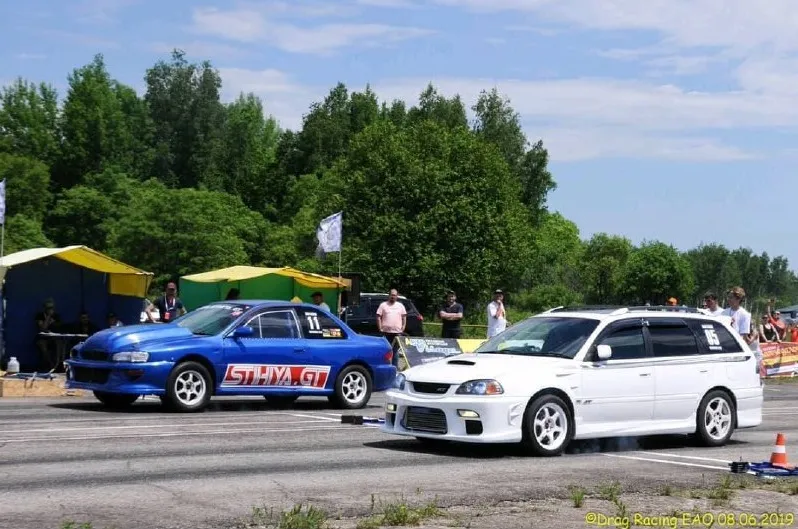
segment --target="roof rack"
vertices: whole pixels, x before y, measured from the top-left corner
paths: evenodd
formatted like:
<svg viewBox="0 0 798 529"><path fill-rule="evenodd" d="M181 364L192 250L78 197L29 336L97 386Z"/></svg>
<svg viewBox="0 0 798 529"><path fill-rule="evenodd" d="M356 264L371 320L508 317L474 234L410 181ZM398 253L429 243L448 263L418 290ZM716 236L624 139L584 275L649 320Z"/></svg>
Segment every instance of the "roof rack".
<svg viewBox="0 0 798 529"><path fill-rule="evenodd" d="M615 305L585 305L581 306L560 306L545 311L545 313L564 312L588 312L595 311L608 312L612 315L617 315L637 311L653 311L676 312L700 314L709 314L706 309L691 307L663 305L624 306Z"/></svg>

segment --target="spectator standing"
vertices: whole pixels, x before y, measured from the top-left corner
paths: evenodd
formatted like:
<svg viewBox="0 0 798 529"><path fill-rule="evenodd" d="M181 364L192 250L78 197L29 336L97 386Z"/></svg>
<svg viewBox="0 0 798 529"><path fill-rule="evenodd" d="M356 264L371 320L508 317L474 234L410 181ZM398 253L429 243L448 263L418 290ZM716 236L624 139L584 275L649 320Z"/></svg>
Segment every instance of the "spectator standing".
<svg viewBox="0 0 798 529"><path fill-rule="evenodd" d="M377 310L377 324L379 332L393 345L394 339L405 332L407 311L403 304L398 301L398 291L395 289L390 289L388 300L380 304ZM394 354L393 359L394 365L398 365L398 355Z"/></svg>
<svg viewBox="0 0 798 529"><path fill-rule="evenodd" d="M165 293L154 302L154 307L158 309L160 313L161 322L168 323L185 314L186 311L182 302L177 296L177 290L175 282L169 282L166 286ZM151 322L155 321L151 312L153 307L148 307L148 317Z"/></svg>
<svg viewBox="0 0 798 529"><path fill-rule="evenodd" d="M492 302L488 304L487 311L488 328L487 333L487 338L491 338L504 331L507 326L506 312L503 302L504 296L502 290L498 289L494 291L494 297Z"/></svg>
<svg viewBox="0 0 798 529"><path fill-rule="evenodd" d="M439 316L442 321L442 338L460 339L462 335L461 323L464 313L463 306L456 301L456 296L455 292L450 290L447 294L446 302L442 306L439 312Z"/></svg>
<svg viewBox="0 0 798 529"><path fill-rule="evenodd" d="M771 324L775 329L778 335L780 341L784 341L787 332L786 323L781 317L780 311L776 310L772 310L772 307L775 303L776 299L770 299L766 309L767 315Z"/></svg>
<svg viewBox="0 0 798 529"><path fill-rule="evenodd" d="M678 302L677 298L673 297L670 297L667 301L667 305L670 306L675 306L679 303Z"/></svg>
<svg viewBox="0 0 798 529"><path fill-rule="evenodd" d="M330 311L330 307L323 300L323 294L317 291L312 294L312 298L313 304L327 311Z"/></svg>
<svg viewBox="0 0 798 529"><path fill-rule="evenodd" d="M719 316L723 314L724 310L723 308L719 306L717 296L714 292L710 291L705 294L704 301L706 310L713 316Z"/></svg>
<svg viewBox="0 0 798 529"><path fill-rule="evenodd" d="M758 327L759 335L759 343L765 343L774 342L778 343L780 340L778 333L775 327L771 322L769 317L767 314L763 314L761 318L761 322Z"/></svg>
<svg viewBox="0 0 798 529"><path fill-rule="evenodd" d="M741 305L745 298L745 291L740 287L735 287L729 291L727 298L729 307L724 310L723 315L731 318L731 325L755 353L759 365L761 366L762 358L762 352L755 334L752 331L751 314Z"/></svg>

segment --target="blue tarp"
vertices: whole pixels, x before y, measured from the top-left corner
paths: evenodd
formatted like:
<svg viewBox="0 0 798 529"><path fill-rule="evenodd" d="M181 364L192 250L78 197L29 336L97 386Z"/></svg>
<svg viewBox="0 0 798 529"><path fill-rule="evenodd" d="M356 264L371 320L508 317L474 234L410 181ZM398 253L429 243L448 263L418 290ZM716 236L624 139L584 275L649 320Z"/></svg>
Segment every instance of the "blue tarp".
<svg viewBox="0 0 798 529"><path fill-rule="evenodd" d="M124 325L139 324L142 307L142 298L108 294L108 275L78 266L57 258L45 258L16 265L6 271L3 296L6 304L3 320L3 335L5 342L4 365L11 356L15 356L20 363L21 371L35 371L38 366L38 353L35 343L37 331L36 314L42 310L45 299L53 299L62 324L77 324L81 311L85 310L96 328L103 329L107 327L107 314L113 311Z"/></svg>

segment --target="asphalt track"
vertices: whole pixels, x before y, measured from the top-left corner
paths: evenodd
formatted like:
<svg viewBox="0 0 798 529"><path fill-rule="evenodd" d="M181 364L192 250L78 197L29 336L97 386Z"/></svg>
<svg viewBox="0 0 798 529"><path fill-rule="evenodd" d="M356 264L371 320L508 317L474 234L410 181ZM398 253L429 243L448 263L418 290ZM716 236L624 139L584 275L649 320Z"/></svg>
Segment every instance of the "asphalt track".
<svg viewBox="0 0 798 529"><path fill-rule="evenodd" d="M164 413L157 400L142 400L126 413L105 412L91 399L26 400L0 399L0 527L19 529L60 528L65 521L91 522L93 527L187 529L231 527L230 521L249 515L254 505L284 509L302 501L350 515L368 510L372 493L388 500L404 495L437 495L441 504L467 504L474 501L545 497L570 485L620 480L629 488L658 487L665 483L693 485L704 476L727 472L729 460L768 460L778 431L787 434L789 460L798 460L798 383L766 386L765 422L759 428L737 432L730 446L716 449L694 448L678 437L577 444L567 456L548 459L528 458L511 448L465 448L442 452L424 450L416 441L391 438L373 428L340 424L340 412L328 409L326 400L303 399L287 410L273 410L261 399L216 400L207 413L186 415ZM383 399L377 394L363 414L380 415Z"/></svg>

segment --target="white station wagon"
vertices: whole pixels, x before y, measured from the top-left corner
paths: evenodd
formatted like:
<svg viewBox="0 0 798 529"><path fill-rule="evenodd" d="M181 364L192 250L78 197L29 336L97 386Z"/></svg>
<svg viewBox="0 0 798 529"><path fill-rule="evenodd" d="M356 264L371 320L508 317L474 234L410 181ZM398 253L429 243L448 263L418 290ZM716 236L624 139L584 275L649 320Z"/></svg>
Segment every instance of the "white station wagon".
<svg viewBox="0 0 798 529"><path fill-rule="evenodd" d="M382 432L415 437L422 441L438 440L474 443L522 443L533 455L552 456L561 454L572 440L598 438L671 434L693 434L705 446L725 445L736 429L756 427L762 423L763 386L756 357L726 319L715 318L701 309L678 307L584 307L569 309L559 307L520 322L484 343L474 353L464 354L413 367L397 375L394 387L386 393L386 416Z"/></svg>

